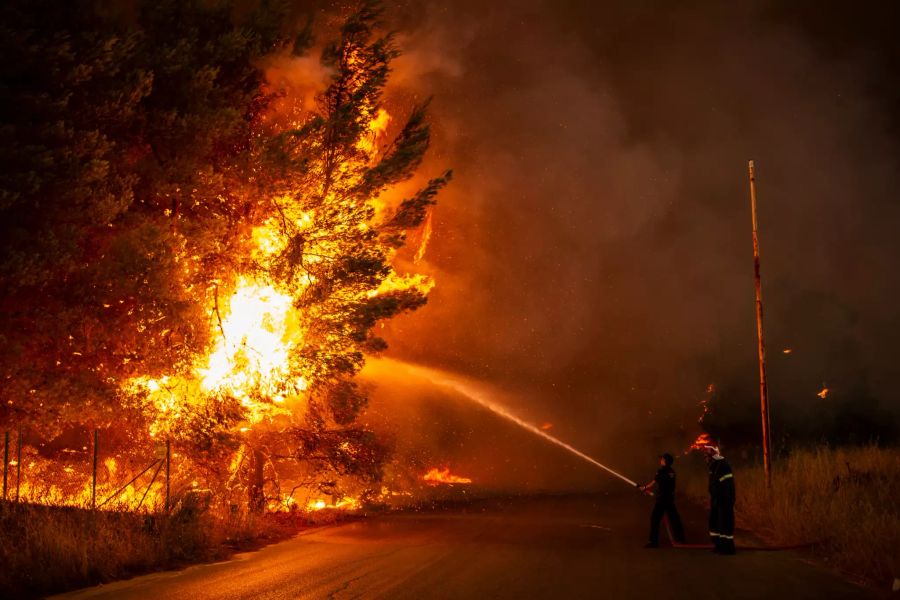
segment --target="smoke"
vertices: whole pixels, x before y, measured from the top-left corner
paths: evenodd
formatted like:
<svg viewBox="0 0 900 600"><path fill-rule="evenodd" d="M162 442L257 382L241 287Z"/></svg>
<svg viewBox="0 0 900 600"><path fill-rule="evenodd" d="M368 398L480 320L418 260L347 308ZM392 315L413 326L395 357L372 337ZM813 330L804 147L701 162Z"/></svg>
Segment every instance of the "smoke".
<svg viewBox="0 0 900 600"><path fill-rule="evenodd" d="M433 235L423 262L439 283L426 307L387 326L391 355L484 377L520 395L520 402L564 430L569 441L599 455L625 440L654 441L646 453L672 448L695 435L698 404L710 382L717 384L720 419L752 428L758 399L747 161L755 158L759 185L763 286L769 347L770 390L776 438L825 434L849 407L859 408L860 436L878 434L869 424L894 420L897 410L892 345L900 336L894 268L898 256L897 145L890 133L891 113L869 83L881 73L870 55L826 53L802 25L805 15L783 15L767 3L556 3L538 0L454 1L441 3L400 3L391 7L405 54L396 64L393 101L399 106L433 95L434 148L423 169L425 177L451 166L457 175L434 211ZM825 384L832 390L826 401L815 396Z"/></svg>

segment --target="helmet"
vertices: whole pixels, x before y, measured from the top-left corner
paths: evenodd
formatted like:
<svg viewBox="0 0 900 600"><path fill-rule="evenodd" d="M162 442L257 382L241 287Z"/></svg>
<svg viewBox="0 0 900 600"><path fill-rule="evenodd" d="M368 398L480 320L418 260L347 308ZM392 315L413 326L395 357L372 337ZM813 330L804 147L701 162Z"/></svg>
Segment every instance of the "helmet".
<svg viewBox="0 0 900 600"><path fill-rule="evenodd" d="M674 457L669 453L665 453L658 456L664 460L667 466L671 466L674 461Z"/></svg>

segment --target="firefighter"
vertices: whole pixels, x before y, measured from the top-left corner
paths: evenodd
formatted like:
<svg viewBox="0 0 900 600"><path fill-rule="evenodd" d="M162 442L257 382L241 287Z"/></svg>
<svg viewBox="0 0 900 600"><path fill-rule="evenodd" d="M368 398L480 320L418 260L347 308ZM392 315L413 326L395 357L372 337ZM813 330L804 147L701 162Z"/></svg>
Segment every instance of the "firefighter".
<svg viewBox="0 0 900 600"><path fill-rule="evenodd" d="M734 532L735 483L731 466L721 454L717 446L705 446L704 451L709 467L709 488L710 500L709 533L713 546L713 552L724 555L735 555Z"/></svg>
<svg viewBox="0 0 900 600"><path fill-rule="evenodd" d="M674 502L674 495L676 484L676 475L672 465L674 459L671 454L666 453L659 456L660 467L653 480L642 486L638 486L645 494L651 494L655 485L656 488L656 502L651 513L649 541L644 548L657 548L659 540L659 528L660 522L664 515L668 518L674 543L684 543L685 539L682 523Z"/></svg>

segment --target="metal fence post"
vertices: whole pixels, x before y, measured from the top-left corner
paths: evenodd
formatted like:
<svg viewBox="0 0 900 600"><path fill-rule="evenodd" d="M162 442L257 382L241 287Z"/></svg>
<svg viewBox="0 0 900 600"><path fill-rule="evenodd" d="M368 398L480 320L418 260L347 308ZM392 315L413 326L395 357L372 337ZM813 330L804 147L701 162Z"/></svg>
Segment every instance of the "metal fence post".
<svg viewBox="0 0 900 600"><path fill-rule="evenodd" d="M3 482L2 486L3 490L3 500L7 500L7 479L9 459L9 431L4 432L4 442L3 465Z"/></svg>
<svg viewBox="0 0 900 600"><path fill-rule="evenodd" d="M18 504L20 496L21 466L22 460L21 456L22 452L22 438L23 436L21 428L17 433L17 444L16 467L16 501Z"/></svg>
<svg viewBox="0 0 900 600"><path fill-rule="evenodd" d="M165 512L168 514L170 507L170 465L171 449L170 440L166 439L165 467Z"/></svg>
<svg viewBox="0 0 900 600"><path fill-rule="evenodd" d="M98 442L99 434L96 428L93 435L93 453L92 476L91 508L94 509L96 505L96 492L97 474L98 452Z"/></svg>

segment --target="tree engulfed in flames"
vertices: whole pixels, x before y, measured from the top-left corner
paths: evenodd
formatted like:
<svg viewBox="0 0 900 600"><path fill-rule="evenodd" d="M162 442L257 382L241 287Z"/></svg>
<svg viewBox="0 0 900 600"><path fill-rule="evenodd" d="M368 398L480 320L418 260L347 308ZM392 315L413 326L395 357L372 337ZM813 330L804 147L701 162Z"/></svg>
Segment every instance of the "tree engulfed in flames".
<svg viewBox="0 0 900 600"><path fill-rule="evenodd" d="M391 144L383 144L392 117L380 103L390 60L396 55L389 38L371 39L371 17L364 9L345 25L341 40L323 53L325 63L335 72L332 82L320 96L318 112L297 106L286 126L280 115L260 119L259 128L271 142L259 152L275 156L287 175L276 181L272 197L258 203L256 217L260 223L252 228L247 240L247 255L227 282L216 282L209 309L213 347L180 373L158 377L139 377L130 382L132 392L145 392L153 436L184 437L199 409L213 420L212 434L238 434L241 444L252 447L257 462L274 453L303 460L325 450L338 475L355 473L352 462L367 454L358 435L328 446L316 437L329 430L340 439L342 428L351 424L364 400L350 379L362 365L364 351L380 351L385 344L370 332L377 321L422 305L434 282L420 274L397 274L390 265L394 254L405 240L405 230L420 226L434 197L450 175L433 180L412 198L398 202L387 199L389 186L412 175L428 145L428 128L424 120L424 107L417 107ZM260 496L264 484L257 468L255 487ZM229 296L220 302L219 291L230 288ZM280 434L275 434L271 425L277 422ZM346 500L339 507L354 505Z"/></svg>
<svg viewBox="0 0 900 600"><path fill-rule="evenodd" d="M403 125L395 127L382 99L391 61L397 54L390 36L377 35L378 10L367 4L347 20L336 41L322 50L322 65L332 76L313 106L273 84L264 85L248 110L250 133L238 160L227 165L229 181L240 187L182 209L174 198L154 218L170 219L169 248L177 277L165 282L197 305L195 310L176 304L184 314L207 314L205 323L190 322L177 332L154 324L167 320L166 314L139 325L140 334L150 337L160 330L156 345L178 348L177 360L106 381L118 386L121 406L140 416L118 427L140 427L125 438L170 441L180 453L179 474L191 489L209 485L226 505L237 503L236 491L245 490L255 508L289 509L297 505L292 494L282 495L279 482L285 472L292 481L342 500L321 506L318 499L307 502L307 509L354 507L358 502L337 491L346 478L377 484L384 451L370 432L353 424L367 398L352 379L362 366L365 354L383 350L386 343L372 332L377 322L423 305L434 281L422 274L396 272L392 264L409 231L422 225L438 191L450 180L449 172L429 181L409 199L393 197L392 186L413 176L430 142L425 105L414 107ZM118 464L111 457L101 478L113 490ZM222 208L211 209L210 226L189 219L217 201ZM429 224L416 257L419 261L430 233ZM122 498L138 492L137 483L120 494ZM75 493L84 501L84 486ZM215 173L202 176L217 182Z"/></svg>

